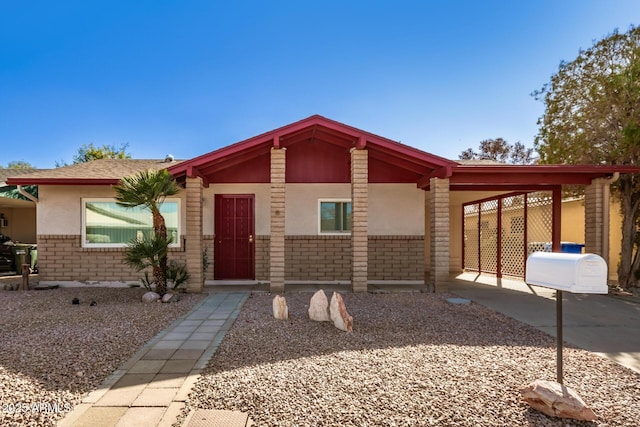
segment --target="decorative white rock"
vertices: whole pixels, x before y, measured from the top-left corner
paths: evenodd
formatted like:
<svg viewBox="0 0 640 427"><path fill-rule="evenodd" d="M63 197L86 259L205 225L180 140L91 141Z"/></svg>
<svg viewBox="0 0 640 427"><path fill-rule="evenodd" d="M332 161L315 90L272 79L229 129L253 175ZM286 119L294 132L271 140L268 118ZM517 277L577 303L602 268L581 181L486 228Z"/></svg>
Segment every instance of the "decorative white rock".
<svg viewBox="0 0 640 427"><path fill-rule="evenodd" d="M585 403L575 391L559 383L545 380L537 380L520 390L524 401L533 408L550 416L564 418L570 418L580 420L592 421L597 419L596 414Z"/></svg>
<svg viewBox="0 0 640 427"><path fill-rule="evenodd" d="M353 321L352 317L348 313L342 297L338 292L334 292L331 299L330 308L330 317L334 324L337 328L346 332L352 332L353 326Z"/></svg>
<svg viewBox="0 0 640 427"><path fill-rule="evenodd" d="M316 321L331 321L329 310L329 302L323 290L322 289L314 293L312 297L311 297L309 309L308 311L310 319Z"/></svg>
<svg viewBox="0 0 640 427"><path fill-rule="evenodd" d="M282 296L276 295L273 300L273 314L276 319L283 320L288 319L288 308L286 303L286 299Z"/></svg>
<svg viewBox="0 0 640 427"><path fill-rule="evenodd" d="M160 295L158 293L154 292L146 292L142 297L142 302L148 303L153 302L154 302L160 299Z"/></svg>

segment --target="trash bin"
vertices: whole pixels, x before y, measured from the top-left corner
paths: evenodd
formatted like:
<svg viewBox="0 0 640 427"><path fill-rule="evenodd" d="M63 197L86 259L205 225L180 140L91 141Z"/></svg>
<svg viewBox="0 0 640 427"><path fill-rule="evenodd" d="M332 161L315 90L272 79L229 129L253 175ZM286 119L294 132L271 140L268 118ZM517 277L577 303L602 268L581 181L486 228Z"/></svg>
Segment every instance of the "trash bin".
<svg viewBox="0 0 640 427"><path fill-rule="evenodd" d="M581 254L582 252L582 248L586 245L573 242L561 242L561 248L560 252L565 253L574 253ZM545 252L552 252L552 243L548 242L544 243L533 242L529 244L529 256L532 252L531 245L536 245L536 251Z"/></svg>
<svg viewBox="0 0 640 427"><path fill-rule="evenodd" d="M581 254L582 250L585 245L583 244L576 243L572 242L561 242L561 252L566 253L570 253Z"/></svg>
<svg viewBox="0 0 640 427"><path fill-rule="evenodd" d="M22 264L30 264L31 259L30 258L30 252L32 245L15 243L12 248L14 256L16 273L19 274L22 272Z"/></svg>
<svg viewBox="0 0 640 427"><path fill-rule="evenodd" d="M37 273L37 245L32 245L30 248L30 262L31 272L33 273Z"/></svg>

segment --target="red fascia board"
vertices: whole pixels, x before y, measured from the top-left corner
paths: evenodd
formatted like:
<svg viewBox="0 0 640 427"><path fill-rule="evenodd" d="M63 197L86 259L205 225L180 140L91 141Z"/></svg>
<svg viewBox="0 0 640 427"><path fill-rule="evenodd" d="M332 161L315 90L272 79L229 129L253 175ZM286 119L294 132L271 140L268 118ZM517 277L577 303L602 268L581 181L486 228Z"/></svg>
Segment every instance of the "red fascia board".
<svg viewBox="0 0 640 427"><path fill-rule="evenodd" d="M168 168L169 173L176 177L187 173L188 167L206 168L209 164L234 155L241 155L246 151L268 142L274 138L272 136L270 139L253 141L234 144L220 149L181 163L172 167Z"/></svg>
<svg viewBox="0 0 640 427"><path fill-rule="evenodd" d="M450 191L499 191L522 192L543 191L552 189L561 184L558 184L516 184L498 185L492 184L470 185L458 185L450 185ZM429 190L428 186L422 189Z"/></svg>
<svg viewBox="0 0 640 427"><path fill-rule="evenodd" d="M436 156L413 147L408 146L401 143L378 137L377 138L367 139L371 145L371 149L377 149L385 152L391 155L404 158L417 163L426 163L433 169L437 169L448 166L453 167L458 164L451 160Z"/></svg>
<svg viewBox="0 0 640 427"><path fill-rule="evenodd" d="M558 164L548 165L465 165L457 164L454 168L454 174L467 172L471 172L480 174L497 172L502 173L547 173L580 174L593 174L594 177L610 175L615 172L626 173L640 173L640 167L625 165L560 165Z"/></svg>
<svg viewBox="0 0 640 427"><path fill-rule="evenodd" d="M429 165L420 164L412 161L406 160L404 158L396 157L381 151L370 150L369 153L370 158L374 158L375 159L406 170L423 175L431 171Z"/></svg>
<svg viewBox="0 0 640 427"><path fill-rule="evenodd" d="M117 185L120 179L95 178L89 179L91 178L26 178L14 177L7 180L7 185Z"/></svg>
<svg viewBox="0 0 640 427"><path fill-rule="evenodd" d="M394 149L372 143L367 147L371 155L378 158L385 158L388 163L396 163L403 162L414 165L412 169L419 172L423 175L427 175L437 170L451 166L448 164L441 164L436 157L435 161L429 154L421 152L409 152L403 149L399 151Z"/></svg>
<svg viewBox="0 0 640 427"><path fill-rule="evenodd" d="M451 189L462 191L483 190L496 190L507 188L515 190L538 189L554 185L587 185L591 183L592 179L609 176L616 172L625 173L640 173L640 168L634 166L616 165L493 165L489 166L479 165L458 165L453 167L452 174L450 180ZM417 182L419 188L429 188L429 177L424 177Z"/></svg>
<svg viewBox="0 0 640 427"><path fill-rule="evenodd" d="M592 179L601 175L570 173L552 173L540 171L537 173L530 173L514 171L511 173L494 173L482 174L468 173L458 174L454 173L450 178L450 185L461 184L471 185L492 184L526 184L567 185L572 184L583 185L590 184Z"/></svg>
<svg viewBox="0 0 640 427"><path fill-rule="evenodd" d="M287 136L297 134L315 126L322 127L329 133L333 132L345 136L345 143L352 136L354 145L358 148L365 148L368 143L374 144L374 148L385 150L390 154L420 163L425 163L439 167L458 164L450 160L430 154L414 148L326 118L319 115L314 115L307 118L248 139L183 162L168 169L172 175L179 176L186 173L188 166L199 167L227 156L237 154L256 146L268 143L272 144L275 139L279 140L280 144L286 143ZM338 141L330 141L335 143Z"/></svg>

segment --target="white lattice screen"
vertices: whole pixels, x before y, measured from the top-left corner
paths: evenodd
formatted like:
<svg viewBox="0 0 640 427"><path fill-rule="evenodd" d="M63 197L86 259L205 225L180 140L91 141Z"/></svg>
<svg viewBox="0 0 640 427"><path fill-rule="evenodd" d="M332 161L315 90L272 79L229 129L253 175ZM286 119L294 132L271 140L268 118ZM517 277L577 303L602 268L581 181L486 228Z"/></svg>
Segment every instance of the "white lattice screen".
<svg viewBox="0 0 640 427"><path fill-rule="evenodd" d="M464 231L464 269L468 270L520 277L524 277L526 257L533 251L542 250L550 250L552 234L552 194L548 192L537 192L535 193L510 195L463 205Z"/></svg>

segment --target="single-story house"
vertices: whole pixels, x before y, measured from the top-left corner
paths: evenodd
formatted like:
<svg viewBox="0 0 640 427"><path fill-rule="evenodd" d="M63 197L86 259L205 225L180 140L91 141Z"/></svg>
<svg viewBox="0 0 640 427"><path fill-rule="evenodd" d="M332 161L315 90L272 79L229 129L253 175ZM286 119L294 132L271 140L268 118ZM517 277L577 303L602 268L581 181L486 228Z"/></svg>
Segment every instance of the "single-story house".
<svg viewBox="0 0 640 427"><path fill-rule="evenodd" d="M166 168L184 189L178 196L165 200L164 213L173 241L170 257L186 261L191 277L186 289L198 293L206 280L251 280L269 283L272 291L282 291L286 282L317 281L350 282L353 291L366 291L370 281L423 281L437 291L446 291L450 273L461 271L470 252L481 253L466 249L475 225L478 236L492 231L496 254L492 267L498 275L509 274L509 263L523 262L534 232L528 231L533 213L510 222L520 236L503 236L502 212L520 206L534 206L541 200L551 200L547 234L534 237L549 242L556 251L560 246L562 184L586 185L585 208L585 241L587 251L602 254L609 231L602 210L609 203L605 189L616 174L640 172L639 168L627 166L587 165L545 165L525 166L458 163L315 114L305 119L188 160L102 160L9 178L10 185L38 185L37 220L40 280L44 282L86 281L136 282L139 275L124 266L122 259L125 243L149 231L150 221L143 212L126 210L115 205L113 187L121 177L149 168ZM497 209L495 228L479 219L488 202ZM503 257L504 245L517 244L518 249ZM213 265L203 273L203 251Z"/></svg>

